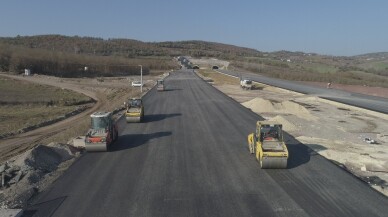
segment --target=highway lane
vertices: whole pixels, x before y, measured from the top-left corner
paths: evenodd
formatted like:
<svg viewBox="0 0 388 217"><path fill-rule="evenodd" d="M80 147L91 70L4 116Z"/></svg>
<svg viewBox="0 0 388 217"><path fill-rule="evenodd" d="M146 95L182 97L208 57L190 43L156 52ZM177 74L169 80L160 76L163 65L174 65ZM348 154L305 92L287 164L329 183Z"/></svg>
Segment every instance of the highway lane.
<svg viewBox="0 0 388 217"><path fill-rule="evenodd" d="M351 93L346 91L316 87L311 86L297 82L283 80L279 79L271 78L256 74L245 72L236 72L225 70L216 70L225 74L237 77L243 76L251 79L258 82L277 87L294 91L301 93L319 96L321 98L322 98L359 107L386 114L388 114L388 99L386 98L367 95L355 93Z"/></svg>
<svg viewBox="0 0 388 217"><path fill-rule="evenodd" d="M145 122L126 124L123 120L119 124L121 129L119 140L112 151L104 153L87 153L79 159L48 189L37 197L34 203L26 211L25 216L187 216L385 216L388 212L388 199L368 186L363 182L313 152L290 136L286 135L290 152L289 169L283 170L261 170L258 163L248 151L246 143L246 135L254 130L255 124L261 117L252 112L203 81L190 71L179 71L171 74L165 81L168 91L156 93L155 88L144 97L145 109Z"/></svg>

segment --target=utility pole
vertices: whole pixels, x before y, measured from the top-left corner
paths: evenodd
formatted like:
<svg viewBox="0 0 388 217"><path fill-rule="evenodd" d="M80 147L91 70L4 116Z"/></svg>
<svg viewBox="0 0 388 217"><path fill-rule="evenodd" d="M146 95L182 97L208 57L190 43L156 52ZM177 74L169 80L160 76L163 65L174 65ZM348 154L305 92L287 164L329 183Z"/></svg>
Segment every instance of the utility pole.
<svg viewBox="0 0 388 217"><path fill-rule="evenodd" d="M142 76L143 72L142 69L142 65L138 65L140 66L141 78L141 94L142 92L143 84L143 80Z"/></svg>

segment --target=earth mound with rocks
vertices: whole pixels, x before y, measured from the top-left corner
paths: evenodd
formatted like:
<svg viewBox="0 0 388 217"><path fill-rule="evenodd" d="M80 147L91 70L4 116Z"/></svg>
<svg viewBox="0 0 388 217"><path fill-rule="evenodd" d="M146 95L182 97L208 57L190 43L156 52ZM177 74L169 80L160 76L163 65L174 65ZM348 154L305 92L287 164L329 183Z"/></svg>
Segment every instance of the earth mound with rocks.
<svg viewBox="0 0 388 217"><path fill-rule="evenodd" d="M46 184L55 180L59 176L55 174L59 168L80 154L79 150L66 144L52 143L48 145L39 145L32 149L0 165L1 184L0 197L0 208L22 208L27 202L30 199L37 193L44 188Z"/></svg>

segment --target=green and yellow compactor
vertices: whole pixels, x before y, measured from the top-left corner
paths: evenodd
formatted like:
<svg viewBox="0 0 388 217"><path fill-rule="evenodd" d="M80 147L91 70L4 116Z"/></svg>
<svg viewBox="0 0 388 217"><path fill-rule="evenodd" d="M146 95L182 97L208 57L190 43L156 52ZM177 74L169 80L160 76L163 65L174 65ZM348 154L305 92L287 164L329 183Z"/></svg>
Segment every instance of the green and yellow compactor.
<svg viewBox="0 0 388 217"><path fill-rule="evenodd" d="M282 128L282 124L274 122L266 121L258 121L256 125L256 132L248 135L248 146L251 154L255 154L256 158L260 164L261 168L270 169L282 169L287 168L287 163L289 155L287 147L284 141Z"/></svg>

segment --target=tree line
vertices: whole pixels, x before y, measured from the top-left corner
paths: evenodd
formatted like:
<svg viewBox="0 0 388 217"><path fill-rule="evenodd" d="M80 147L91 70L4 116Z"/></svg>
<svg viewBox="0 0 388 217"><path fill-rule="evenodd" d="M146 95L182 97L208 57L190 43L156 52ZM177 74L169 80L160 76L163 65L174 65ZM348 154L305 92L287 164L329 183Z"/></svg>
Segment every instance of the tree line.
<svg viewBox="0 0 388 217"><path fill-rule="evenodd" d="M84 77L130 75L139 73L139 69L138 65L143 65L143 71L146 75L151 70L169 70L177 67L176 63L172 62L172 57L185 55L189 55L195 57L212 57L229 60L241 56L257 56L262 54L259 51L252 49L212 42L196 41L164 42L145 42L129 39L107 39L88 37L53 35L40 35L36 36L0 37L0 71L15 73L22 73L25 69L29 69L34 73L46 74L63 77Z"/></svg>
<svg viewBox="0 0 388 217"><path fill-rule="evenodd" d="M222 57L229 59L238 56L254 56L261 55L261 52L253 49L213 42L197 41L160 42L145 42L129 39L106 39L91 37L68 36L58 35L39 35L35 36L0 37L0 43L25 47L79 54L85 54L101 56L121 56L133 58L138 57L163 56L176 56L189 55L193 56Z"/></svg>
<svg viewBox="0 0 388 217"><path fill-rule="evenodd" d="M23 73L25 69L30 69L34 73L50 75L61 77L87 77L110 76L116 76L135 75L140 73L140 65L143 65L143 74L148 74L150 70L170 70L178 66L169 58L129 58L118 56L98 56L83 54L70 53L52 50L52 51L43 49L29 48L18 46L0 44L0 71L12 73L16 74Z"/></svg>

